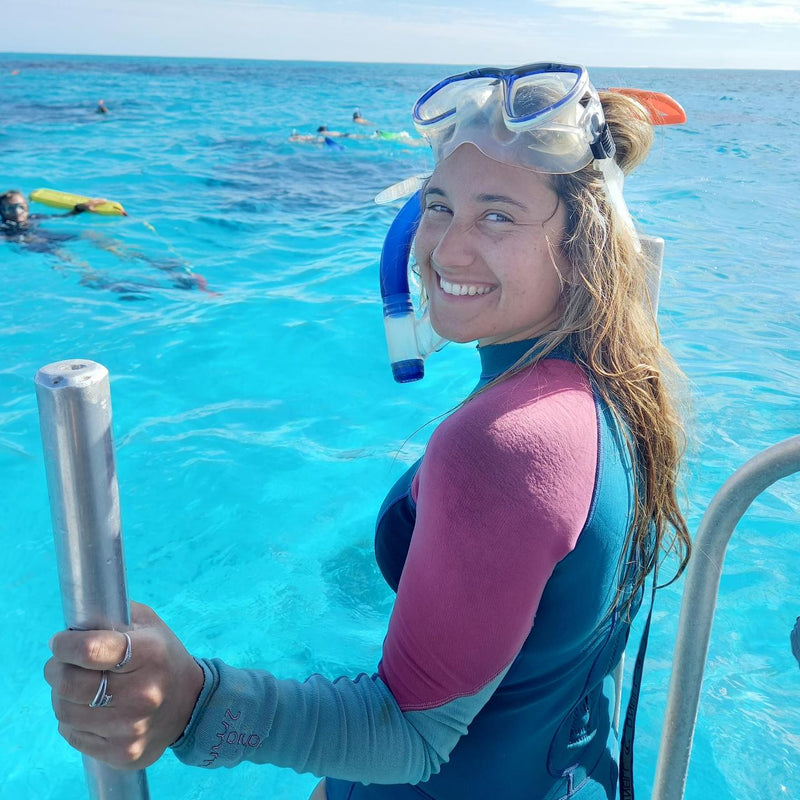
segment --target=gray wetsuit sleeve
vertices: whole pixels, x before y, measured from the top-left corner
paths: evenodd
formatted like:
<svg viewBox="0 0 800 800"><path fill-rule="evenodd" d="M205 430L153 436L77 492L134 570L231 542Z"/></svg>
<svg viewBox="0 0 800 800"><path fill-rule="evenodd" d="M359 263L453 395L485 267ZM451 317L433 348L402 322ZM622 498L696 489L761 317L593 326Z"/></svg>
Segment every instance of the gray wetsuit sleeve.
<svg viewBox="0 0 800 800"><path fill-rule="evenodd" d="M172 746L178 758L185 763L208 768L234 766L244 760L289 767L299 772L370 783L418 783L438 771L476 713L486 702L506 671L476 694L430 710L403 712L379 676L363 674L354 679L342 678L332 681L316 674L304 681L280 680L266 671L232 668L219 660L197 659L204 672L205 683L191 719L182 737Z"/></svg>

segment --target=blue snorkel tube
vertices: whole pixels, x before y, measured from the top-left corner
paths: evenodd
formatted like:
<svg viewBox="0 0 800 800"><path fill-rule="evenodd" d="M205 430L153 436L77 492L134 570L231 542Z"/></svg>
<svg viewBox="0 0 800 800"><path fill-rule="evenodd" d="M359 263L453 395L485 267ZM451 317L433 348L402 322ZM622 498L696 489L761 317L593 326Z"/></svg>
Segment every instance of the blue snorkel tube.
<svg viewBox="0 0 800 800"><path fill-rule="evenodd" d="M420 191L416 191L406 202L391 224L383 245L380 262L380 282L386 338L394 380L400 383L416 381L424 377L424 358L446 342L433 332L426 312L418 319L411 299L408 270L412 242L421 216Z"/></svg>

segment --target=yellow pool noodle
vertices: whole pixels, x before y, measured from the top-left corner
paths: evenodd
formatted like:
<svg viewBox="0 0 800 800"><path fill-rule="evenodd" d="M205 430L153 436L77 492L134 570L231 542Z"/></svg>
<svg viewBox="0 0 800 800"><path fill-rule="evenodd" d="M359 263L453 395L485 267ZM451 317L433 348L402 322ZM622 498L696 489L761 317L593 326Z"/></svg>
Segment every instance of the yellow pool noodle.
<svg viewBox="0 0 800 800"><path fill-rule="evenodd" d="M54 208L72 210L77 204L90 202L93 198L86 197L50 189L37 189L30 193L30 200ZM120 216L127 216L126 212L120 203L113 201L107 201L94 207L91 212L103 215Z"/></svg>

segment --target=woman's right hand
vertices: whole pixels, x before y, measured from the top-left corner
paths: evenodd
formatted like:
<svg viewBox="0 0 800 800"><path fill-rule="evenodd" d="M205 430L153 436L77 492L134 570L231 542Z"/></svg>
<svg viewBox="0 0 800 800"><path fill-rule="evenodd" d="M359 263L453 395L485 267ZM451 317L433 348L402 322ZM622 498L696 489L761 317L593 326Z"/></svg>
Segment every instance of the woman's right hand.
<svg viewBox="0 0 800 800"><path fill-rule="evenodd" d="M92 198L86 201L76 204L73 208L73 212L77 213L92 212L99 206L109 202L109 201L103 198Z"/></svg>
<svg viewBox="0 0 800 800"><path fill-rule="evenodd" d="M156 761L166 749L180 737L190 718L203 684L203 671L173 633L148 606L131 603L132 628L128 633L131 644L131 659L122 665L128 645L127 637L119 631L61 631L49 643L54 656L45 664L45 678L52 688L52 702L61 735L76 749L117 768L142 769ZM96 698L105 670L107 678L106 694L112 696L106 705L89 706Z"/></svg>

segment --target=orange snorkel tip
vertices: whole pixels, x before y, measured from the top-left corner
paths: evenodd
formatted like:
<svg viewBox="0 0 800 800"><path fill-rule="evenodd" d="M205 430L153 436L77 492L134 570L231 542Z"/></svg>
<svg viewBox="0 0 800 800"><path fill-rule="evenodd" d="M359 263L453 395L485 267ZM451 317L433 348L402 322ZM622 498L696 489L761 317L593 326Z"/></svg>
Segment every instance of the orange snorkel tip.
<svg viewBox="0 0 800 800"><path fill-rule="evenodd" d="M639 101L649 112L650 120L653 125L668 125L685 123L687 119L686 113L680 104L670 96L665 93L640 89L612 87L607 90L631 97Z"/></svg>

